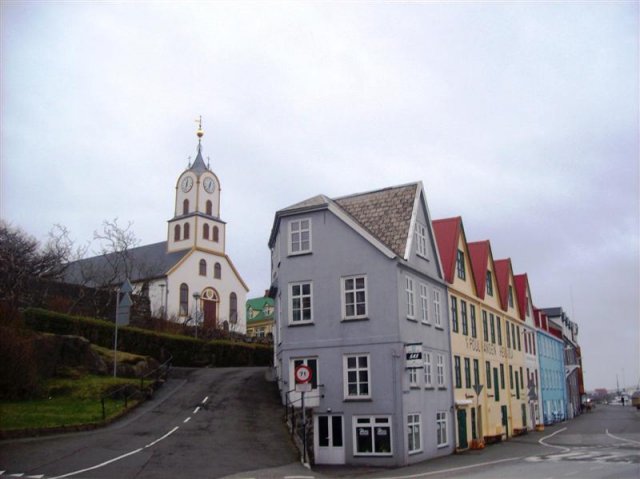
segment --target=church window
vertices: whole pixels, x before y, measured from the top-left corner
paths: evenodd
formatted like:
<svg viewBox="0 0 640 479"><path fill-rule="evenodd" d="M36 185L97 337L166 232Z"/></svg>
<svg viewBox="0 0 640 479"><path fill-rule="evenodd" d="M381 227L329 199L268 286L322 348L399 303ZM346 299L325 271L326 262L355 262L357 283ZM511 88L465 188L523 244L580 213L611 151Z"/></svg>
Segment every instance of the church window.
<svg viewBox="0 0 640 479"><path fill-rule="evenodd" d="M179 224L176 224L174 228L174 241L180 241L181 232L181 228Z"/></svg>
<svg viewBox="0 0 640 479"><path fill-rule="evenodd" d="M184 238L182 239L189 239L190 233L190 225L189 223L185 223L184 226Z"/></svg>
<svg viewBox="0 0 640 479"><path fill-rule="evenodd" d="M214 242L218 242L219 240L219 231L217 226L214 226L212 229L212 238Z"/></svg>
<svg viewBox="0 0 640 479"><path fill-rule="evenodd" d="M230 309L229 316L231 325L232 324L236 324L237 322L237 297L236 293L232 292L230 295Z"/></svg>
<svg viewBox="0 0 640 479"><path fill-rule="evenodd" d="M221 279L221 267L220 263L215 263L214 268L214 278L217 279Z"/></svg>
<svg viewBox="0 0 640 479"><path fill-rule="evenodd" d="M189 213L189 201L188 199L184 199L183 204L183 214L185 215Z"/></svg>
<svg viewBox="0 0 640 479"><path fill-rule="evenodd" d="M199 275L204 276L206 276L206 261L203 259L202 258L199 262Z"/></svg>
<svg viewBox="0 0 640 479"><path fill-rule="evenodd" d="M209 239L209 226L208 224L204 224L203 227L203 239Z"/></svg>
<svg viewBox="0 0 640 479"><path fill-rule="evenodd" d="M206 205L206 214L210 216L212 216L212 204L211 200L207 200Z"/></svg>
<svg viewBox="0 0 640 479"><path fill-rule="evenodd" d="M188 299L189 289L187 284L182 283L180 287L180 304L179 311L181 316L186 316L188 309Z"/></svg>

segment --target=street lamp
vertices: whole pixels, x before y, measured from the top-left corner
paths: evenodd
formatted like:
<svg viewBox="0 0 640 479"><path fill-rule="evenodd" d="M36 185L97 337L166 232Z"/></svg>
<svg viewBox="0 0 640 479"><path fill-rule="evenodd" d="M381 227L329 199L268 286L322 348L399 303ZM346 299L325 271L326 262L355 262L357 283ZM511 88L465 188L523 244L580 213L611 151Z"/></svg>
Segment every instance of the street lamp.
<svg viewBox="0 0 640 479"><path fill-rule="evenodd" d="M192 295L195 301L195 336L197 340L198 334L198 306L200 297L200 293L196 292Z"/></svg>

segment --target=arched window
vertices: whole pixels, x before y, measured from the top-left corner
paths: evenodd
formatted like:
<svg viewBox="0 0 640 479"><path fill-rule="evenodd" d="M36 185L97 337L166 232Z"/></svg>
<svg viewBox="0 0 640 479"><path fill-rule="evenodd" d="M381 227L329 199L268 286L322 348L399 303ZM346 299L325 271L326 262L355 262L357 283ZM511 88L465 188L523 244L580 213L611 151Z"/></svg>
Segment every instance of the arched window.
<svg viewBox="0 0 640 479"><path fill-rule="evenodd" d="M221 279L221 264L216 262L214 266L214 278L217 279Z"/></svg>
<svg viewBox="0 0 640 479"><path fill-rule="evenodd" d="M206 276L206 261L203 259L202 258L199 262L199 274L202 276Z"/></svg>
<svg viewBox="0 0 640 479"><path fill-rule="evenodd" d="M183 214L185 215L189 213L189 201L188 199L184 199L183 204Z"/></svg>
<svg viewBox="0 0 640 479"><path fill-rule="evenodd" d="M217 226L214 226L212 232L213 240L214 242L218 242L219 240L219 231Z"/></svg>
<svg viewBox="0 0 640 479"><path fill-rule="evenodd" d="M190 225L189 223L185 223L184 226L184 239L189 239L190 233Z"/></svg>
<svg viewBox="0 0 640 479"><path fill-rule="evenodd" d="M209 226L208 224L204 224L203 227L203 239L209 239Z"/></svg>
<svg viewBox="0 0 640 479"><path fill-rule="evenodd" d="M230 308L229 313L230 323L232 324L236 324L238 319L237 316L238 316L237 311L237 296L233 291L230 295Z"/></svg>
<svg viewBox="0 0 640 479"><path fill-rule="evenodd" d="M207 200L206 205L206 214L210 216L212 216L212 204L211 200Z"/></svg>
<svg viewBox="0 0 640 479"><path fill-rule="evenodd" d="M174 241L180 241L180 239L181 229L179 224L176 224L174 228Z"/></svg>
<svg viewBox="0 0 640 479"><path fill-rule="evenodd" d="M188 301L189 289L187 283L182 283L180 286L180 297L179 314L182 316L186 316L188 311Z"/></svg>

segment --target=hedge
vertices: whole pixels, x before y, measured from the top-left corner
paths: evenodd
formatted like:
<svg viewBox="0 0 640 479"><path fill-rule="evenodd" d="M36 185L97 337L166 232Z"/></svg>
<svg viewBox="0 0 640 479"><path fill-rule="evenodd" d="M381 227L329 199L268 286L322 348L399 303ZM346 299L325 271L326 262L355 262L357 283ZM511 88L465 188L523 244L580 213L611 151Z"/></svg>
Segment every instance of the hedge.
<svg viewBox="0 0 640 479"><path fill-rule="evenodd" d="M269 366L272 360L272 347L259 344L251 344L228 340L220 340L206 341L184 336L157 332L128 326L118 327L118 350L149 356L162 360L170 354L173 356L173 366L203 366L226 367L251 366ZM24 311L24 318L27 326L38 331L58 334L83 336L92 343L113 349L115 329L112 322L83 317L73 316L35 308L29 308Z"/></svg>

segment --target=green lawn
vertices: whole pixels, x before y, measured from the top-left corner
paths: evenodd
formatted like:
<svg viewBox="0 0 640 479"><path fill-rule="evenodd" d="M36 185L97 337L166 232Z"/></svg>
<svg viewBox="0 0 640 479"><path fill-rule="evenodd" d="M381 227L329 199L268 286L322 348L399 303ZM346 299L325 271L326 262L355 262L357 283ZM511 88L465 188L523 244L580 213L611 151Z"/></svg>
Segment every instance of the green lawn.
<svg viewBox="0 0 640 479"><path fill-rule="evenodd" d="M104 392L110 388L129 383L139 386L140 380L88 375L78 379L67 379L57 378L47 381L46 388L50 393L47 398L24 401L0 401L0 430L6 430L68 426L102 422L102 405L100 399ZM105 412L108 419L124 410L124 400L105 399ZM136 404L135 400L131 399L127 402L129 408ZM146 387L151 381L145 381Z"/></svg>

